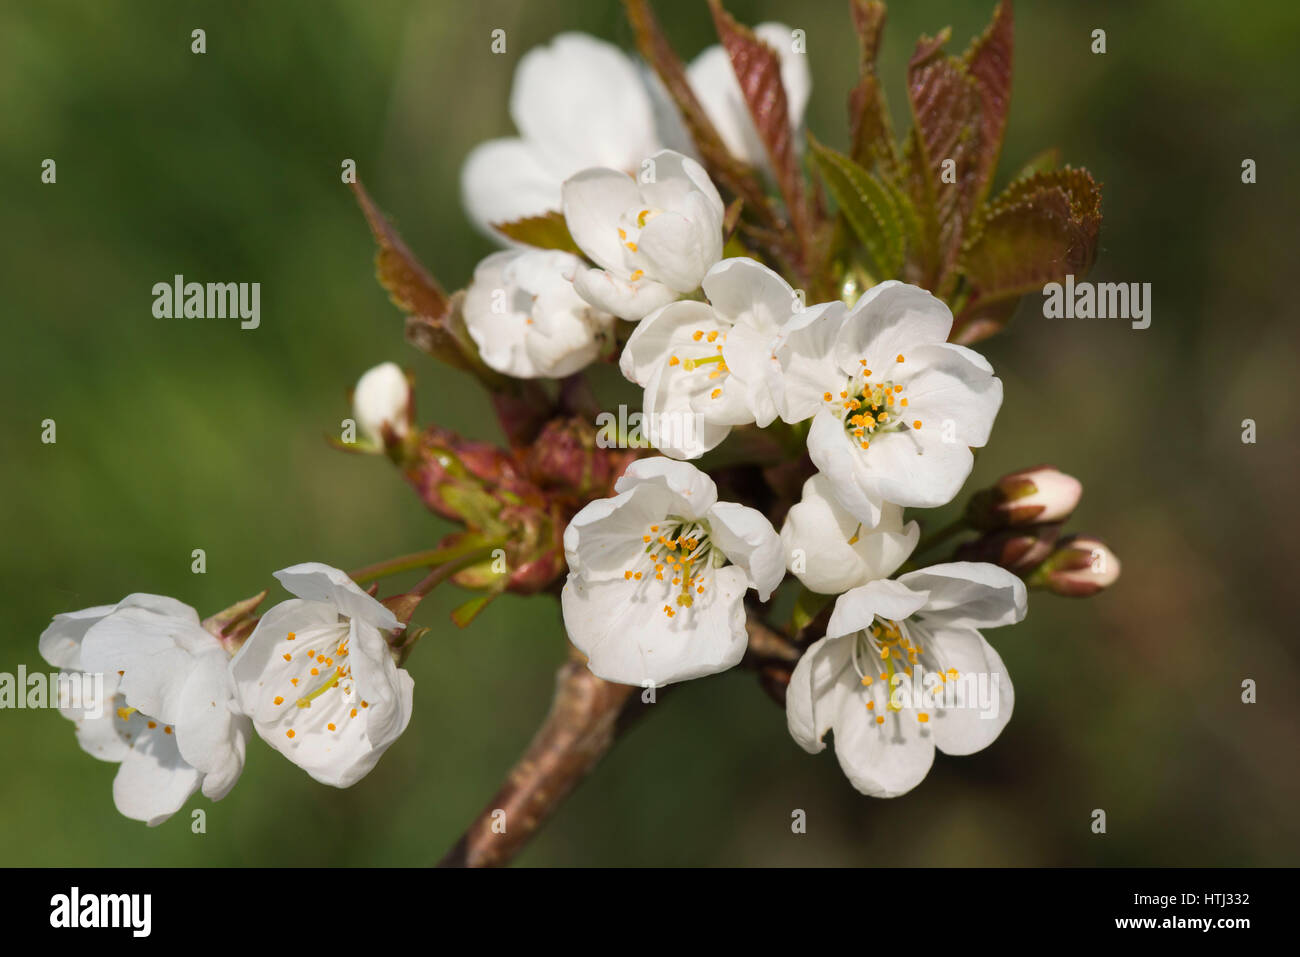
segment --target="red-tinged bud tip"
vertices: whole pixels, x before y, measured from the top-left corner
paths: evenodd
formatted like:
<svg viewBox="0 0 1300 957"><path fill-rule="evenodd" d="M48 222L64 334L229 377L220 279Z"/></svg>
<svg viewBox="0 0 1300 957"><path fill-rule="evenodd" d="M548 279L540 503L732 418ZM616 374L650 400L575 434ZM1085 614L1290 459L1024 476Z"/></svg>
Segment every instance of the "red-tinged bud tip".
<svg viewBox="0 0 1300 957"><path fill-rule="evenodd" d="M1119 559L1102 541L1088 536L1073 536L1062 541L1048 559L1028 577L1030 586L1045 588L1059 595L1070 597L1088 597L1108 587L1118 579L1121 567Z"/></svg>
<svg viewBox="0 0 1300 957"><path fill-rule="evenodd" d="M986 562L995 564L1021 575L1028 573L1042 564L1052 553L1060 536L1061 522L1038 525L1030 525L987 532L976 540L964 544L956 551L956 560Z"/></svg>
<svg viewBox="0 0 1300 957"><path fill-rule="evenodd" d="M1080 501L1083 487L1078 480L1050 466L1045 465L1014 472L1002 477L991 487L974 494L967 509L967 520L973 527L986 530L1015 526L1059 522L1069 517Z"/></svg>

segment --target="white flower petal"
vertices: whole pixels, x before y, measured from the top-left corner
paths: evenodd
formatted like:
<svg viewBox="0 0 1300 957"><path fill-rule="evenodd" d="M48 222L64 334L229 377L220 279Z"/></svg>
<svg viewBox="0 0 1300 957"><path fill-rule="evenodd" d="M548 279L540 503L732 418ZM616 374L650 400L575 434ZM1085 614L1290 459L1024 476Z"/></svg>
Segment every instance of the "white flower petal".
<svg viewBox="0 0 1300 957"><path fill-rule="evenodd" d="M813 464L827 477L838 503L858 520L870 527L880 524L884 500L860 452L862 451L845 430L844 424L838 416L824 410L815 415L807 437L807 449ZM880 439L873 439L871 452Z"/></svg>
<svg viewBox="0 0 1300 957"><path fill-rule="evenodd" d="M928 424L923 429L888 432L871 436L869 449L862 450L839 428L845 439L837 448L837 459L850 459L853 464L848 474L866 497L889 501L908 507L934 508L952 501L969 477L975 458L965 444L943 442L942 426L932 427ZM843 471L833 477L837 494L848 507L851 493L843 483L850 480Z"/></svg>
<svg viewBox="0 0 1300 957"><path fill-rule="evenodd" d="M835 357L834 345L847 314L843 303L835 302L810 306L794 315L779 329L771 347L771 357L767 366L768 386L782 420L792 425L812 417L825 408L824 394L845 381Z"/></svg>
<svg viewBox="0 0 1300 957"><path fill-rule="evenodd" d="M230 660L223 649L218 648L195 658L183 688L181 706L174 728L179 754L191 766L203 773L202 789L206 797L218 801L231 790L241 775L244 763L247 736L250 724L248 718L233 711L231 707L235 692L234 682L229 669Z"/></svg>
<svg viewBox="0 0 1300 957"><path fill-rule="evenodd" d="M743 597L746 588L745 573L734 565L717 569L708 588L689 609L675 606L676 589L667 581L643 580L636 589L624 581L586 582L571 575L562 592L564 618L571 642L588 657L591 672L607 680L631 685L662 687L670 683L720 672L738 664L747 646ZM665 605L677 609L671 618L662 611Z"/></svg>
<svg viewBox="0 0 1300 957"><path fill-rule="evenodd" d="M983 749L993 742L1010 720L1014 704L1013 687L1005 665L999 655L978 632L972 629L946 626L925 631L923 640L929 654L935 655L945 669L952 668L959 673L951 682L957 706L932 712L928 723L938 750L951 755L968 755Z"/></svg>
<svg viewBox="0 0 1300 957"><path fill-rule="evenodd" d="M657 485L633 483L614 496L590 502L579 511L566 527L564 538L566 557L570 572L594 581L616 579L623 580L623 572L642 556L645 547L642 538L649 526L664 519L673 500L672 494Z"/></svg>
<svg viewBox="0 0 1300 957"><path fill-rule="evenodd" d="M584 267L579 257L557 250L513 250L490 255L479 264L461 306L467 329L485 363L494 370L517 378L564 377L580 370L598 357L607 340L613 317L592 307L576 293L571 279Z"/></svg>
<svg viewBox="0 0 1300 957"><path fill-rule="evenodd" d="M693 344L691 337L694 330L723 332L725 328L708 304L689 300L669 303L646 316L636 327L627 341L620 357L620 369L628 380L644 387L669 360L676 350Z"/></svg>
<svg viewBox="0 0 1300 957"><path fill-rule="evenodd" d="M759 601L766 601L784 577L785 568L780 539L767 518L755 509L732 502L717 502L707 512L712 540L732 564L738 566L745 572L749 586L757 590Z"/></svg>
<svg viewBox="0 0 1300 957"><path fill-rule="evenodd" d="M848 313L836 344L836 358L842 370L855 373L862 358L879 375L895 368L896 357L921 345L946 342L953 320L947 305L923 289L889 279L869 289Z"/></svg>
<svg viewBox="0 0 1300 957"><path fill-rule="evenodd" d="M676 294L664 284L643 277L637 280L622 279L607 270L595 269L580 269L573 279L575 291L588 303L600 310L629 321L636 321L676 299Z"/></svg>
<svg viewBox="0 0 1300 957"><path fill-rule="evenodd" d="M953 562L930 566L900 576L899 581L910 588L929 593L926 610L927 618L942 620L945 624L956 627L998 627L1023 620L1027 610L1027 594L1024 581L1004 568L985 562Z"/></svg>
<svg viewBox="0 0 1300 957"><path fill-rule="evenodd" d="M927 725L919 722L913 709L889 710L886 681L876 681L861 694L845 694L841 699L839 713L834 722L834 747L840 765L855 788L866 795L876 797L896 797L912 789L924 779L933 762L935 747L934 738ZM865 707L868 698L876 703L872 710ZM884 723L877 722L876 717L884 717Z"/></svg>
<svg viewBox="0 0 1300 957"><path fill-rule="evenodd" d="M952 438L954 444L979 448L986 444L1003 397L1002 381L993 376L987 362L977 353L964 347L947 344L934 344L912 349L909 361L923 362L923 368L908 379L904 389L909 400L909 414L939 430Z"/></svg>
<svg viewBox="0 0 1300 957"><path fill-rule="evenodd" d="M838 716L844 694L849 690L842 678L847 670L856 681L850 665L850 658L853 647L852 637L823 638L813 643L799 660L792 674L786 697L787 726L794 740L809 753L818 753L825 748L824 738Z"/></svg>
<svg viewBox="0 0 1300 957"><path fill-rule="evenodd" d="M273 574L289 592L305 600L328 602L336 606L341 614L364 621L380 629L391 629L399 627L400 623L390 610L363 590L342 571L322 563L310 562L296 565L278 571Z"/></svg>
<svg viewBox="0 0 1300 957"><path fill-rule="evenodd" d="M626 278L632 271L626 267L626 250L617 232L622 215L641 201L641 192L635 180L624 172L607 168L590 168L577 173L564 182L562 189L562 205L567 226L574 241L589 258L603 268Z"/></svg>
<svg viewBox="0 0 1300 957"><path fill-rule="evenodd" d="M920 537L917 522L902 523L903 509L890 503L883 504L880 524L874 528L866 527L837 503L829 479L818 473L804 483L801 501L789 509L781 534L788 566L806 587L821 594L838 594L876 579L888 577L907 559Z"/></svg>
<svg viewBox="0 0 1300 957"><path fill-rule="evenodd" d="M887 580L877 580L847 591L837 599L826 629L827 636L834 637L853 634L868 628L877 616L894 621L906 619L925 606L928 595L925 591L914 589L901 581Z"/></svg>
<svg viewBox="0 0 1300 957"><path fill-rule="evenodd" d="M629 170L643 157L651 154L657 146L652 102L636 64L619 47L583 33L570 32L557 35L549 45L532 49L521 58L513 80L510 101L510 114L524 138L532 142L563 175L591 165Z"/></svg>
<svg viewBox="0 0 1300 957"><path fill-rule="evenodd" d="M677 209L664 212L650 220L640 234L638 241L639 253L646 264L646 272L679 294L689 293L698 288L705 275L721 256L722 240L719 224L710 217L706 199L696 193L685 197Z"/></svg>
<svg viewBox="0 0 1300 957"><path fill-rule="evenodd" d="M82 664L86 671L109 674L123 673L118 686L128 705L166 724L175 725L185 706L184 687L194 663L195 656L211 650L221 651L220 643L196 623L164 615L139 606L120 607L88 630L82 645Z"/></svg>
<svg viewBox="0 0 1300 957"><path fill-rule="evenodd" d="M725 212L725 207L716 188L702 166L696 160L672 150L662 150L649 157L654 173L653 177L640 185L641 196L654 208L684 212L683 208L691 197L697 196L704 200L702 205L691 209L699 217L702 228L706 217L715 232L720 232Z"/></svg>
<svg viewBox="0 0 1300 957"><path fill-rule="evenodd" d="M112 786L115 804L121 814L131 819L145 822L152 827L162 823L178 811L199 787L202 774L184 761L180 754L173 734L165 734L161 727L141 732L135 739L130 750L123 759Z"/></svg>
<svg viewBox="0 0 1300 957"><path fill-rule="evenodd" d="M52 666L69 671L80 671L81 644L87 630L117 607L113 605L104 605L55 615L51 623L40 635L38 643L39 654Z"/></svg>
<svg viewBox="0 0 1300 957"><path fill-rule="evenodd" d="M752 259L739 257L721 260L709 270L702 283L704 291L715 311L735 322L746 321L758 330L775 334L778 329L803 307L793 289L779 274Z"/></svg>
<svg viewBox="0 0 1300 957"><path fill-rule="evenodd" d="M537 147L518 138L501 138L477 145L466 158L461 170L461 198L470 220L484 233L501 242L504 237L490 227L560 209L563 174L549 167Z"/></svg>
<svg viewBox="0 0 1300 957"><path fill-rule="evenodd" d="M615 491L620 493L642 485L665 489L671 496L668 505L669 513L683 518L694 519L703 517L718 499L716 485L708 475L690 464L663 457L640 458L631 463L615 484Z"/></svg>

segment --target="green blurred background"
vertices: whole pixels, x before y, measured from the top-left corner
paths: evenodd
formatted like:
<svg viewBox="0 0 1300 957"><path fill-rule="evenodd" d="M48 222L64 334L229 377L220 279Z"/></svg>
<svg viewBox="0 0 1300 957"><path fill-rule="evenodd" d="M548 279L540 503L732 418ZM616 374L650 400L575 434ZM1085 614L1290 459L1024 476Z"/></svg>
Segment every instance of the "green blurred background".
<svg viewBox="0 0 1300 957"><path fill-rule="evenodd" d="M788 737L783 716L748 673L736 672L683 686L624 740L518 860L526 865L1297 864L1300 774L1291 575L1298 559L1295 254L1300 91L1293 79L1300 7L1290 1L1019 4L1015 81L1002 178L1032 154L1055 143L1105 184L1100 263L1091 278L1153 283L1153 323L1044 321L1031 300L1004 334L983 347L1006 384L1006 403L972 482L1045 460L1079 476L1087 489L1074 526L1104 536L1123 559L1117 588L1089 602L1035 594L1025 623L991 634L1016 681L1016 715L987 751L966 759L940 757L918 790L890 802L859 797L829 754L806 756ZM173 594L207 614L270 583L269 572L299 560L351 567L430 545L447 530L422 509L385 461L332 452L323 439L347 415L346 392L362 370L391 358L414 369L421 417L485 439L497 436L474 384L402 342L402 319L372 279L372 245L363 221L340 179L346 156L413 247L451 289L462 285L490 245L469 228L458 201L458 165L480 139L513 133L505 107L514 63L556 32L583 29L631 48L618 6L592 3L9 3L0 8L4 343L0 672L41 666L35 640L53 613L115 600L134 590ZM551 696L552 671L564 652L558 611L547 599L504 598L459 632L446 619L453 595L437 595L421 611L433 626L411 662L418 704L410 728L364 782L345 792L318 785L257 740L243 778L225 801L193 800L187 810L155 830L116 814L109 794L115 768L79 752L68 723L51 711L0 711L0 865L423 865L437 860L493 791L525 745ZM779 19L806 30L815 86L807 125L841 147L856 56L846 3L731 0L743 22ZM904 127L903 69L917 35L954 26L954 48L983 28L993 4L968 0L910 0L891 9L882 58L896 124ZM176 274L262 284L261 328L241 332L233 321L155 320L150 286ZM656 4L678 51L690 56L712 41L702 2ZM190 550L207 549L208 574L190 574ZM207 834L192 835L189 808L207 809ZM504 27L508 55L489 53L489 31ZM1240 681L1259 681L1259 703L1240 703ZM190 30L207 30L207 55L190 54ZM57 186L39 183L41 160L58 162ZM39 442L41 420L57 420L57 445ZM1239 181L1242 158L1258 162L1257 185ZM1093 28L1106 29L1108 52L1088 52ZM1255 418L1259 442L1239 441L1242 418ZM1090 812L1108 812L1108 834L1092 834ZM808 834L795 836L790 812L808 812Z"/></svg>

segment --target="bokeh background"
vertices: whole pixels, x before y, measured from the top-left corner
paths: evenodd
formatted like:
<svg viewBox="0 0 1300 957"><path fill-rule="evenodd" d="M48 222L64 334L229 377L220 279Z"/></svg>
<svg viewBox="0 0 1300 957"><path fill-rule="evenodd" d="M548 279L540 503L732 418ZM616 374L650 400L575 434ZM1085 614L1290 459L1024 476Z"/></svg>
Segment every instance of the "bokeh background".
<svg viewBox="0 0 1300 957"><path fill-rule="evenodd" d="M1104 536L1122 558L1124 574L1115 590L1088 602L1035 594L1025 624L991 634L1016 681L1016 716L994 747L972 758L943 758L916 792L888 803L857 795L829 755L807 756L787 736L783 714L742 671L689 684L663 702L584 783L519 861L528 865L1297 864L1300 836L1294 577L1299 566L1295 156L1300 152L1300 90L1293 77L1300 7L1290 1L1020 4L1011 117L1001 177L1055 143L1105 184L1100 262L1091 279L1153 283L1153 326L1139 332L1120 321L1047 322L1028 301L1007 332L983 347L1007 385L993 442L980 455L973 484L1045 460L1080 476L1087 488L1074 527ZM490 245L467 225L458 200L458 165L480 139L513 133L505 106L514 64L526 50L569 28L632 47L615 3L7 3L0 9L0 671L41 667L35 640L53 613L115 600L137 589L175 595L206 614L269 584L272 569L320 559L345 568L429 546L448 529L424 511L385 461L333 452L322 438L347 414L346 390L370 364L395 358L418 377L420 416L479 437L497 436L482 395L402 342L401 317L372 279L372 240L338 173L347 156L412 246L449 288L461 286ZM417 619L435 626L409 664L416 679L416 713L408 731L362 784L337 792L314 782L257 740L242 781L216 805L197 797L174 819L155 830L115 812L109 791L115 767L86 757L55 711L0 711L0 865L424 865L437 860L493 791L548 707L553 669L564 653L558 610L549 600L504 597L465 632L445 619L453 596L436 594ZM844 146L845 98L856 71L846 2L730 2L743 22L779 19L806 30L814 79L808 126L830 144ZM903 69L917 35L951 24L957 50L984 26L993 2L910 0L890 9L882 65L897 125L905 127ZM200 281L261 281L263 321L247 333L230 321L161 321L151 316L151 285L179 273ZM656 7L680 53L690 56L712 41L704 3L658 3ZM188 809L207 810L207 834L191 834ZM41 185L41 160L57 159L58 185ZM489 31L504 27L508 54L489 53ZM190 30L207 30L208 53L190 54ZM41 420L57 420L57 445L39 442ZM1242 679L1258 681L1258 704L1240 703ZM1090 53L1090 31L1107 30L1108 53ZM205 548L207 575L189 571L192 548ZM808 834L791 834L792 809L808 812ZM1241 443L1242 419L1257 420L1258 443ZM1243 185L1240 166L1258 161L1258 184ZM1090 830L1094 808L1106 809L1109 832Z"/></svg>

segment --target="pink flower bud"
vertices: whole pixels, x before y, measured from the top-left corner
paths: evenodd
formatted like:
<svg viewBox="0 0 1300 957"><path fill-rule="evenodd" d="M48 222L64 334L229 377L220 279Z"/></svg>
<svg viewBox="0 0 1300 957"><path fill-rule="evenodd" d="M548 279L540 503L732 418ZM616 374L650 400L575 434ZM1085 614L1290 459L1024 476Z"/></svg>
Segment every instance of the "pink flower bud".
<svg viewBox="0 0 1300 957"><path fill-rule="evenodd" d="M980 561L998 565L1022 576L1042 564L1052 553L1060 534L1061 526L1060 522L1040 525L1030 525L990 531L974 541L963 544L956 552L955 558L960 561Z"/></svg>
<svg viewBox="0 0 1300 957"><path fill-rule="evenodd" d="M1085 536L1073 536L1061 542L1053 554L1027 579L1030 586L1043 587L1057 594L1069 597L1088 597L1113 584L1120 575L1120 561L1101 540Z"/></svg>
<svg viewBox="0 0 1300 957"><path fill-rule="evenodd" d="M1002 477L991 487L973 495L967 510L967 519L972 526L982 529L1059 522L1069 517L1081 499L1082 485L1078 480L1050 466L1045 465L1014 472Z"/></svg>

